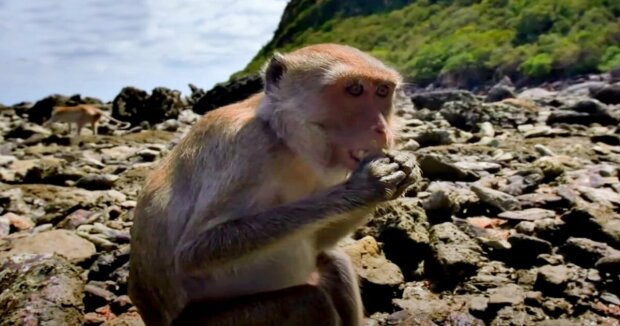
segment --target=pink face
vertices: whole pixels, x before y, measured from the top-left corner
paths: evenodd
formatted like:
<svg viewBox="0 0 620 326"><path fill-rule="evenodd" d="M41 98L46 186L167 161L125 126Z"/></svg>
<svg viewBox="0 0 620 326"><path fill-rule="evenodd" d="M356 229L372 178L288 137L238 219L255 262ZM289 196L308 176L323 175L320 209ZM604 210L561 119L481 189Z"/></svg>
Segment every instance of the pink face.
<svg viewBox="0 0 620 326"><path fill-rule="evenodd" d="M322 114L321 124L326 130L332 151L331 164L342 165L350 169L355 169L362 158L369 154L380 153L388 144L392 137L387 120L391 113L393 88L392 83L362 79L356 80L342 80L325 87L323 91L324 104Z"/></svg>

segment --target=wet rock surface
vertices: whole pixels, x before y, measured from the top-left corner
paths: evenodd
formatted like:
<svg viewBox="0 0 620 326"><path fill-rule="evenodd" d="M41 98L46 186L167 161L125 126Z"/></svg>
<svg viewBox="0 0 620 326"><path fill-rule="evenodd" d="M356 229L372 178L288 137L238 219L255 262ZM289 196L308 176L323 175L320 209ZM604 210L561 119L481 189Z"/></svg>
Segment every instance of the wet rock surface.
<svg viewBox="0 0 620 326"><path fill-rule="evenodd" d="M599 81L569 86L543 85L539 88L521 89L501 83L488 92L477 94L459 90L425 91L398 97L396 114L404 121L402 137L396 140L398 147L416 153L424 180L407 190L402 197L375 210L373 217L340 244L352 259L360 281L368 325L618 325L620 316L620 175L619 109L614 85ZM102 104L115 109L117 117L137 127L127 130L110 129L96 137L87 133L81 137L53 133L40 125L54 103L100 102L95 99L55 95L37 102L0 108L0 228L0 289L10 289L0 293L0 316L16 325L46 320L65 325L144 325L127 295L129 244L132 212L145 177L196 122L200 113L242 99L258 86L250 79L222 90L205 92L192 84L192 95L186 98L171 90L143 91L129 88L120 93L116 103Z"/></svg>

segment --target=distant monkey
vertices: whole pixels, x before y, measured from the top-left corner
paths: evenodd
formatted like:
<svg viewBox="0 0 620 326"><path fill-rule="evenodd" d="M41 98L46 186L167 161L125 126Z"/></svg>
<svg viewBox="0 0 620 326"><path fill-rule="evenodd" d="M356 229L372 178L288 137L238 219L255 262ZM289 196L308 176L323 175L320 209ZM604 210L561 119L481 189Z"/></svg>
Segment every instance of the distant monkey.
<svg viewBox="0 0 620 326"><path fill-rule="evenodd" d="M125 128L129 126L129 123L123 122L105 114L94 105L92 104L82 104L74 106L58 106L54 107L50 119L43 124L44 127L48 127L51 123L58 122L67 122L69 129L69 133L71 133L71 124L75 122L77 129L76 134L80 136L82 128L89 123L94 133L97 136L97 126L102 117L106 118L117 123L122 124L121 128Z"/></svg>
<svg viewBox="0 0 620 326"><path fill-rule="evenodd" d="M140 195L134 213L131 242L129 294L146 325L362 325L364 316L357 279L347 255L335 248L337 242L367 222L376 205L400 196L407 187L419 179L421 173L412 154L392 151L394 135L392 127L394 92L401 82L400 74L376 59L352 47L333 44L320 44L302 48L284 55L277 52L263 68L264 91L242 101L206 113L151 173Z"/></svg>

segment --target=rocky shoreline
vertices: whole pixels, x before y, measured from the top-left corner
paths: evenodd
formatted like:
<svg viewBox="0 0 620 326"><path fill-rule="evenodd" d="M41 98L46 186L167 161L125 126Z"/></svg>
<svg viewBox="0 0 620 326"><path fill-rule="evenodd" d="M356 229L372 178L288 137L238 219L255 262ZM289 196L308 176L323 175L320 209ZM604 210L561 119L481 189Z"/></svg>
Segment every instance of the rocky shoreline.
<svg viewBox="0 0 620 326"><path fill-rule="evenodd" d="M401 198L377 210L373 219L341 244L352 258L360 278L368 325L620 325L620 83L604 75L585 80L517 90L506 80L478 95L464 90L421 90L400 94L397 114L405 120L399 147L416 152L424 179ZM35 103L21 103L0 109L0 307L1 325L76 324L95 325L142 325L127 295L129 232L136 198L146 174L178 141L202 113L237 99L230 93L251 91L256 86L251 78L239 86L208 92L192 87L193 94L184 98L179 92L159 87L150 93L127 86L110 104L86 97L53 95ZM99 103L116 119L131 122L131 130L118 130L104 123L95 137L87 129L79 139L64 135L63 125L54 126L60 135L40 126L56 104Z"/></svg>

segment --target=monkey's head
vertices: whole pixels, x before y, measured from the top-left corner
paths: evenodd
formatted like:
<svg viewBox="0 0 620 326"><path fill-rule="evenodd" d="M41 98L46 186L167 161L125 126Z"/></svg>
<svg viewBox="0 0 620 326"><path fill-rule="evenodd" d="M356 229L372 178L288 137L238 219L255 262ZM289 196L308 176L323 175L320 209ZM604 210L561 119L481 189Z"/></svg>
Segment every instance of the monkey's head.
<svg viewBox="0 0 620 326"><path fill-rule="evenodd" d="M377 153L393 145L393 103L395 91L402 81L400 74L377 59L357 49L348 46L333 44L319 44L302 48L287 54L276 53L263 68L263 80L265 87L265 97L257 114L270 122L271 126L293 151L312 162L316 166L322 169L344 169L350 171L356 168L360 160L367 155Z"/></svg>

